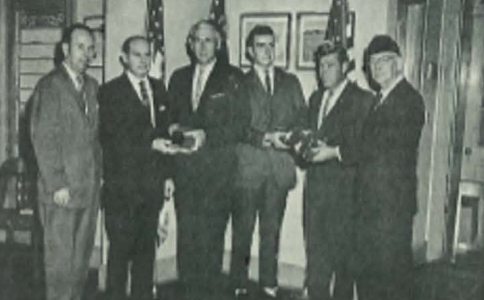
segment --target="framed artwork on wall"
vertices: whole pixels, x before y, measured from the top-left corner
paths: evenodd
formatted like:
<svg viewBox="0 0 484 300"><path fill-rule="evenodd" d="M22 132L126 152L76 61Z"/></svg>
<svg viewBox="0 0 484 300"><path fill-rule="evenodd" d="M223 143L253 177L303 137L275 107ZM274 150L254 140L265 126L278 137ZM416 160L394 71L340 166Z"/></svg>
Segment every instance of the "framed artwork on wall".
<svg viewBox="0 0 484 300"><path fill-rule="evenodd" d="M246 39L250 31L257 25L268 25L274 30L276 38L275 45L275 65L282 68L286 69L289 67L290 47L291 14L287 13L247 13L241 15L240 26L240 58L239 62L241 67L249 67L251 64L246 55Z"/></svg>
<svg viewBox="0 0 484 300"><path fill-rule="evenodd" d="M315 67L314 58L314 53L319 45L321 45L325 39L326 33L328 26L330 16L329 13L305 12L297 13L297 56L296 60L297 68L302 69L312 69ZM354 39L355 12L350 12L347 31L347 37L348 41L353 41Z"/></svg>

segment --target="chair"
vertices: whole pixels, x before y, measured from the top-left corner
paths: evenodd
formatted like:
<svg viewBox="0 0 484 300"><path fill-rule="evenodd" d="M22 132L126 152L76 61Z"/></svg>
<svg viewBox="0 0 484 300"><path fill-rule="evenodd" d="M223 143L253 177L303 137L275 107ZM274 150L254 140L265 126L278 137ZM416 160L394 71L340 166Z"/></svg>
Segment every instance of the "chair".
<svg viewBox="0 0 484 300"><path fill-rule="evenodd" d="M11 287L14 283L17 274L14 272L17 267L16 263L21 261L34 269L28 270L33 277L23 276L22 280L31 280L33 286L29 290L34 291L34 295L36 294L40 295L39 289L41 280L41 247L42 243L40 222L38 222L35 201L35 173L29 170L23 160L19 158L11 158L4 162L0 167L0 245L3 249L2 260L4 265L1 272L4 281L11 282L6 286Z"/></svg>
<svg viewBox="0 0 484 300"><path fill-rule="evenodd" d="M458 254L474 250L478 250L482 245L483 233L483 215L482 215L484 207L484 183L475 181L462 181L459 185L459 191L457 200L453 242L452 251L452 261L455 262ZM470 237L467 242L461 240L461 228L463 219L462 218L463 209L469 209L470 217L468 220L470 225L469 227Z"/></svg>

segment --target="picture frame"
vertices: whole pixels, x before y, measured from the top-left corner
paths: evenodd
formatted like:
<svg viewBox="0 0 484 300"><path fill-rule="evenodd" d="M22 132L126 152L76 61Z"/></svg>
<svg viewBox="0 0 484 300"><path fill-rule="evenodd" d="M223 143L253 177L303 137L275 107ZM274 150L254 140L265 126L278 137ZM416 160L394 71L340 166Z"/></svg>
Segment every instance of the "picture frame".
<svg viewBox="0 0 484 300"><path fill-rule="evenodd" d="M274 65L285 69L289 67L290 54L291 22L291 13L243 13L240 18L240 58L239 62L241 67L250 67L251 63L247 56L246 39L250 31L257 25L268 25L274 30L276 38L275 45L275 60Z"/></svg>
<svg viewBox="0 0 484 300"><path fill-rule="evenodd" d="M302 12L297 14L297 42L296 51L297 55L296 60L296 65L298 69L307 70L311 70L315 68L314 53L319 45L325 40L326 30L328 26L330 15L329 13L311 12ZM347 32L349 40L354 40L355 12L350 12Z"/></svg>
<svg viewBox="0 0 484 300"><path fill-rule="evenodd" d="M91 63L89 67L102 67L104 64L104 17L101 15L96 15L94 16L89 16L84 18L84 24L92 29L95 41L95 53L96 53L95 57Z"/></svg>

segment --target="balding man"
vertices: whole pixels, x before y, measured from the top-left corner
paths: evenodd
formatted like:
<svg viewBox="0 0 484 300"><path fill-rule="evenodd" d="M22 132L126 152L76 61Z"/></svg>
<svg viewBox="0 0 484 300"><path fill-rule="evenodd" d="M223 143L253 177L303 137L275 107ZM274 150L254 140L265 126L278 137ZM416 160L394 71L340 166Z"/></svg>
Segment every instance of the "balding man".
<svg viewBox="0 0 484 300"><path fill-rule="evenodd" d="M95 79L85 74L86 69L94 54L94 41L91 29L81 24L74 24L65 31L61 42L64 59L58 67L40 80L32 97L31 138L39 168L38 190L39 194L39 212L43 227L44 241L45 268L47 300L81 300L93 246L99 202L99 195L101 172L101 151L98 140L98 118L97 97L98 85Z"/></svg>
<svg viewBox="0 0 484 300"><path fill-rule="evenodd" d="M109 299L118 300L126 298L126 287L129 261L131 264L131 299L144 300L152 299L153 275L155 252L155 244L159 212L163 205L165 180L167 188L173 183L167 178L171 175L170 159L151 147L154 140L168 135L168 96L163 83L148 76L152 60L149 43L144 36L133 36L126 39L122 47L122 60L125 70L123 74L102 86L99 93L100 107L100 134L104 158L104 171L103 204L106 215L106 227L109 241L107 287Z"/></svg>
<svg viewBox="0 0 484 300"><path fill-rule="evenodd" d="M192 63L175 71L170 79L169 90L172 101L172 132L178 131L195 140L195 149L189 154L176 155L176 172L175 181L177 188L175 198L175 206L177 218L177 257L179 277L188 289L194 291L198 295L200 290L220 287L219 276L221 271L225 229L230 209L233 178L236 160L235 153L235 144L243 131L239 121L240 113L248 110L241 108L234 95L238 87L238 83L241 73L238 69L219 59L221 40L221 35L216 25L210 21L203 20L193 25L189 32L187 40L187 49Z"/></svg>

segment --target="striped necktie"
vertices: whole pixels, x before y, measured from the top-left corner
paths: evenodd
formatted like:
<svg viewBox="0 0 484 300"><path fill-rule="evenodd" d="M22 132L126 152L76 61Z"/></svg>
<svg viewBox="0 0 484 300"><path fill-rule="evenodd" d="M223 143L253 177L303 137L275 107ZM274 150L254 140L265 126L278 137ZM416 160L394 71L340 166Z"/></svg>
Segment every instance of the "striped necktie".
<svg viewBox="0 0 484 300"><path fill-rule="evenodd" d="M140 87L141 101L143 105L149 107L149 103L150 103L148 91L146 87L144 79L139 82Z"/></svg>

